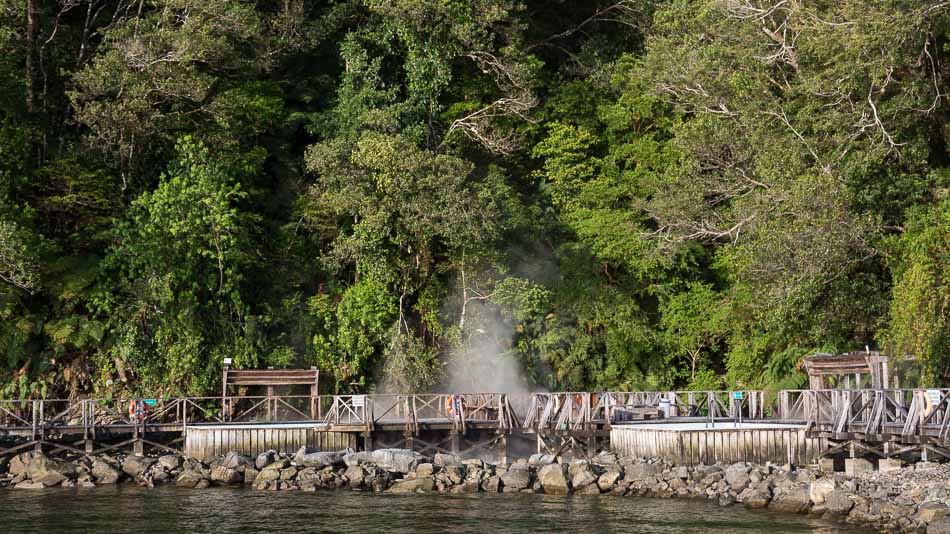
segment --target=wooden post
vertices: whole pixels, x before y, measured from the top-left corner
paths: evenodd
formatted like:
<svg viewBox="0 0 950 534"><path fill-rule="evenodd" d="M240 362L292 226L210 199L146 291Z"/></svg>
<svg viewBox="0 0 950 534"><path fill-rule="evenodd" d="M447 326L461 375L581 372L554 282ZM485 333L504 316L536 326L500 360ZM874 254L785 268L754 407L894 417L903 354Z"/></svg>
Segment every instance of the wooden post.
<svg viewBox="0 0 950 534"><path fill-rule="evenodd" d="M229 364L225 363L223 367L222 390L222 416L227 419L230 411L227 406L227 384L228 380Z"/></svg>
<svg viewBox="0 0 950 534"><path fill-rule="evenodd" d="M267 420L271 421L275 420L276 416L276 400L274 397L274 385L267 385L267 397L266 401L267 409ZM269 371L273 371L274 367L270 366L266 369Z"/></svg>
<svg viewBox="0 0 950 534"><path fill-rule="evenodd" d="M453 454L458 454L459 450L460 441L460 437L459 432L452 430L450 436L450 449Z"/></svg>
<svg viewBox="0 0 950 534"><path fill-rule="evenodd" d="M371 452L373 451L373 441L372 432L368 431L362 433L363 441L363 447L364 451Z"/></svg>
<svg viewBox="0 0 950 534"><path fill-rule="evenodd" d="M137 401L132 401L135 403L132 411L133 439L134 439L133 446L133 454L136 456L143 456L143 446L140 435L139 426L139 410L137 406Z"/></svg>
<svg viewBox="0 0 950 534"><path fill-rule="evenodd" d="M38 419L39 427L39 436L41 440L45 440L45 431L46 427L45 420L45 405L44 401L39 401L39 421Z"/></svg>
<svg viewBox="0 0 950 534"><path fill-rule="evenodd" d="M88 430L87 407L87 400L80 400L81 410L82 415L83 435L83 440L88 440Z"/></svg>
<svg viewBox="0 0 950 534"><path fill-rule="evenodd" d="M319 396L318 383L319 385L319 372L315 366L311 366L311 370L315 371L315 380L310 389L310 418L316 420L318 415L317 407Z"/></svg>
<svg viewBox="0 0 950 534"><path fill-rule="evenodd" d="M36 440L37 432L38 401L34 399L31 403L32 421L32 425L31 440Z"/></svg>

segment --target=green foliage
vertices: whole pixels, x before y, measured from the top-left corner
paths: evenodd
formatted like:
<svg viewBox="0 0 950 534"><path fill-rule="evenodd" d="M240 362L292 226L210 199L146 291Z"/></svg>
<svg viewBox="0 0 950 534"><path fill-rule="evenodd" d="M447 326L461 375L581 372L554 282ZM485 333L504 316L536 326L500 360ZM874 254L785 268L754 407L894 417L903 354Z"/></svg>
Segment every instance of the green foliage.
<svg viewBox="0 0 950 534"><path fill-rule="evenodd" d="M34 35L27 35L24 3L0 0L0 338L0 397L205 393L217 391L223 357L239 368L320 366L327 392L470 388L485 361L502 383L572 390L804 386L801 358L816 351L836 352L868 347L919 355L927 383L945 385L950 354L950 240L947 114L950 6L935 2L773 2L766 10L754 3L712 0L649 2L522 2L515 0L346 0L341 2L196 0L37 3Z"/></svg>
<svg viewBox="0 0 950 534"><path fill-rule="evenodd" d="M708 365L708 353L716 349L719 339L724 335L726 315L721 298L709 284L692 283L682 292L672 295L662 303L660 325L662 329L662 337L669 351L673 369L682 369L681 359L685 356L689 373L690 382L695 383L699 380L697 372L706 369Z"/></svg>
<svg viewBox="0 0 950 534"><path fill-rule="evenodd" d="M950 200L944 200L928 208L917 210L911 215L905 232L896 243L897 263L895 270L895 285L890 309L889 328L882 334L888 346L895 353L917 355L925 365L928 381L932 384L938 383L948 370L950 350Z"/></svg>
<svg viewBox="0 0 950 534"><path fill-rule="evenodd" d="M373 358L384 349L392 334L394 322L397 318L397 300L389 293L384 285L368 277L344 290L337 303L328 295L319 295L311 299L310 306L321 327L313 342L319 364L325 374L334 377L334 391L347 391L352 387L362 387L366 385L367 376L372 374L375 365L380 363Z"/></svg>
<svg viewBox="0 0 950 534"><path fill-rule="evenodd" d="M126 382L136 375L141 385L166 391L198 392L207 390L221 363L203 355L218 343L226 343L239 334L244 311L240 288L242 273L248 260L246 238L254 219L238 211L237 204L247 196L235 181L233 174L254 171L250 169L232 169L211 159L204 145L187 137L177 144L178 158L161 178L158 188L143 194L132 203L127 217L116 228L117 243L106 260L106 266L121 282L120 288L105 288L98 301L102 311L110 314L120 339L112 353L119 381Z"/></svg>
<svg viewBox="0 0 950 534"><path fill-rule="evenodd" d="M120 168L124 180L141 177L155 157L165 155L179 136L189 131L201 131L206 144L226 145L237 122L252 130L267 124L282 105L281 100L265 82L242 83L242 78L269 66L275 36L265 33L267 16L257 11L253 2L225 0L162 0L150 3L138 16L116 13L116 22L107 27L96 57L72 76L76 87L69 95L78 121L88 127L88 141L93 148L102 151Z"/></svg>
<svg viewBox="0 0 950 534"><path fill-rule="evenodd" d="M0 219L0 281L21 290L32 291L38 284L39 273L36 260L33 256L33 247L29 246L30 236L28 231L13 221Z"/></svg>

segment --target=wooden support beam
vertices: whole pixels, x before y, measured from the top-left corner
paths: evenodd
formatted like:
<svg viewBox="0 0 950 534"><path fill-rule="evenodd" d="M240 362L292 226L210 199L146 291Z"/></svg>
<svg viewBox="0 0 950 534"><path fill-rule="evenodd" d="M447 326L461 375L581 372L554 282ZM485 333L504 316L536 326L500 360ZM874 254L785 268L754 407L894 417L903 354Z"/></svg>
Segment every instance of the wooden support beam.
<svg viewBox="0 0 950 534"><path fill-rule="evenodd" d="M5 456L3 455L11 454L17 451L28 448L33 447L35 448L37 441L32 440L25 443L12 447L5 449L0 450L0 456Z"/></svg>

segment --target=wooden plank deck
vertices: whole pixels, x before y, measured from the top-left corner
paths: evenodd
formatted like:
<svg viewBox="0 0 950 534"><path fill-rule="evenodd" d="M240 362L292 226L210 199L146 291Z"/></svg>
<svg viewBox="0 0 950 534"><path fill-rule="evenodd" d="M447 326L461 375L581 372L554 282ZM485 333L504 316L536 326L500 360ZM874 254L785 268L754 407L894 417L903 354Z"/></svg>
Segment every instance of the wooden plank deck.
<svg viewBox="0 0 950 534"><path fill-rule="evenodd" d="M455 436L473 432L536 434L542 442L546 438L568 440L590 447L620 422L620 414L639 413L661 414L678 421L719 421L739 419L801 424L809 438L822 439L833 448L849 442L873 451L906 451L908 447L925 448L950 456L950 390L890 389L841 390L617 392L564 392L517 395L501 393L459 393L387 395L280 395L153 399L146 408L142 399L97 399L0 401L0 436L39 443L52 440L95 441L104 436L131 436L133 442L148 441L148 436L165 433L183 436L189 426L212 423L232 425L267 422L319 423L312 432L341 432L371 438L374 433L397 432L413 437L431 431ZM700 446L691 435L682 447L690 452ZM752 437L749 446L755 449L768 446ZM128 411L129 406L140 406L141 412Z"/></svg>

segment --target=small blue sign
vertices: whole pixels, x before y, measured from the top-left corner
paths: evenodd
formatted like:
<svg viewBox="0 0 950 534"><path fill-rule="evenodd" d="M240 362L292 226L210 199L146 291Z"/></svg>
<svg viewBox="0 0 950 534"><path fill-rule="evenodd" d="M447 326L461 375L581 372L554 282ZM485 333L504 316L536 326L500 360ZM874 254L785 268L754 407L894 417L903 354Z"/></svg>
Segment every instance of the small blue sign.
<svg viewBox="0 0 950 534"><path fill-rule="evenodd" d="M147 406L152 407L158 404L156 399L144 399L143 401Z"/></svg>
<svg viewBox="0 0 950 534"><path fill-rule="evenodd" d="M744 393L742 392L733 392L733 399L736 400L742 400L744 397Z"/></svg>

